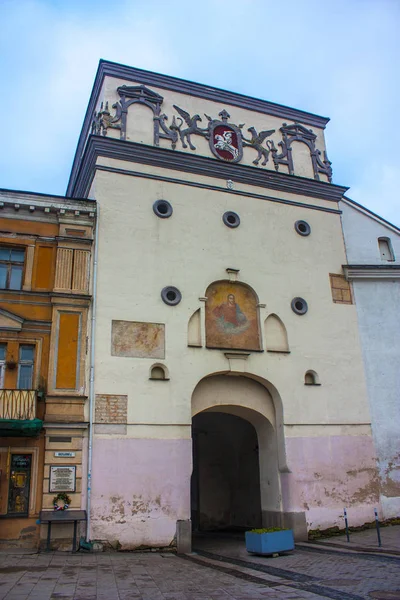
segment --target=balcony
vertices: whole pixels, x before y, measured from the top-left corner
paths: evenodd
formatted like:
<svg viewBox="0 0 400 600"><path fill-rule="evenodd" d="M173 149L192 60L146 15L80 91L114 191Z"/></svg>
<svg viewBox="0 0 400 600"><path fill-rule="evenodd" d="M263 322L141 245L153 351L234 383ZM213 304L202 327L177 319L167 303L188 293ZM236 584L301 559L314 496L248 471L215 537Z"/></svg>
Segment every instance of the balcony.
<svg viewBox="0 0 400 600"><path fill-rule="evenodd" d="M1 389L0 392L0 436L4 437L34 436L38 435L43 426L43 422L36 417L37 403L37 394L36 390Z"/></svg>

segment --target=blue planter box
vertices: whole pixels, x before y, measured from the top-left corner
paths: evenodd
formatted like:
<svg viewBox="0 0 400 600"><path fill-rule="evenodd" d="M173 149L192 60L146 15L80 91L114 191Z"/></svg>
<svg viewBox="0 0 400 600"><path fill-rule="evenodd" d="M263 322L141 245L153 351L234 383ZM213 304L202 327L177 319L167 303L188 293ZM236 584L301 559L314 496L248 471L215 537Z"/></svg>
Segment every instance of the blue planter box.
<svg viewBox="0 0 400 600"><path fill-rule="evenodd" d="M258 533L246 532L245 534L246 548L248 552L259 554L271 554L293 550L294 548L294 539L292 530L284 530L268 533Z"/></svg>

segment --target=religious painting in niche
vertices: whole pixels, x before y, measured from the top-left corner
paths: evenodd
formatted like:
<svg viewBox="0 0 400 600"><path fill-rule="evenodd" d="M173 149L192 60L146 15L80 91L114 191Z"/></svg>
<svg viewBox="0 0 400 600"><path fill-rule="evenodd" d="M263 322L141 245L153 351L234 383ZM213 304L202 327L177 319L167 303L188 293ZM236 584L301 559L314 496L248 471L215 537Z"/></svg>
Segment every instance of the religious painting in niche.
<svg viewBox="0 0 400 600"><path fill-rule="evenodd" d="M140 322L118 321L112 321L112 341L111 352L112 356L146 358L165 358L165 328L164 324Z"/></svg>
<svg viewBox="0 0 400 600"><path fill-rule="evenodd" d="M262 351L257 306L258 301L254 292L244 284L221 281L210 285L206 292L207 301L206 306L206 347L215 348Z"/></svg>

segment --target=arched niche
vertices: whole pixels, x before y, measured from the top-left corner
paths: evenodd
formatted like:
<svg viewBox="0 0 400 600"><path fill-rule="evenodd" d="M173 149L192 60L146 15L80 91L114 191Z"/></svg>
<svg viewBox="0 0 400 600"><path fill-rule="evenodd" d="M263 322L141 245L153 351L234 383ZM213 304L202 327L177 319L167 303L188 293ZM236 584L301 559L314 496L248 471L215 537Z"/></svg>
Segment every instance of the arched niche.
<svg viewBox="0 0 400 600"><path fill-rule="evenodd" d="M298 176L314 179L314 169L309 145L305 142L300 140L295 140L291 145L292 158L293 162L294 174Z"/></svg>
<svg viewBox="0 0 400 600"><path fill-rule="evenodd" d="M313 386L317 386L321 385L319 376L318 375L316 371L312 370L308 370L305 374L304 379L304 384L306 385Z"/></svg>
<svg viewBox="0 0 400 600"><path fill-rule="evenodd" d="M201 311L199 307L193 314L190 318L188 324L188 346L193 347L202 347L201 332Z"/></svg>
<svg viewBox="0 0 400 600"><path fill-rule="evenodd" d="M223 280L214 282L206 290L205 322L206 330L206 347L213 348L231 349L257 351L262 351L262 344L259 320L258 297L251 287L242 283Z"/></svg>
<svg viewBox="0 0 400 600"><path fill-rule="evenodd" d="M143 143L149 145L153 145L154 141L154 114L152 109L145 104L135 103L129 107L126 122L126 140L132 142Z"/></svg>
<svg viewBox="0 0 400 600"><path fill-rule="evenodd" d="M150 367L149 374L149 379L152 380L169 380L169 372L166 366L160 363L155 363Z"/></svg>
<svg viewBox="0 0 400 600"><path fill-rule="evenodd" d="M264 322L264 328L266 344L266 348L268 352L275 352L288 353L290 352L289 347L287 331L285 326L281 319L275 314L270 314Z"/></svg>

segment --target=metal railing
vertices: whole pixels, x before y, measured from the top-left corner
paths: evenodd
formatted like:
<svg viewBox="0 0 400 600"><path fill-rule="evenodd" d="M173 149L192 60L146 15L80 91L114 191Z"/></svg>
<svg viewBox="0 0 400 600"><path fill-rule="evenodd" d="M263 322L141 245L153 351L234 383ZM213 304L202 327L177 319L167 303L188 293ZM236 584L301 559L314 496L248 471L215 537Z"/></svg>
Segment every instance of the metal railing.
<svg viewBox="0 0 400 600"><path fill-rule="evenodd" d="M33 420L36 416L36 390L27 390L3 389L0 392L0 419L27 420Z"/></svg>

